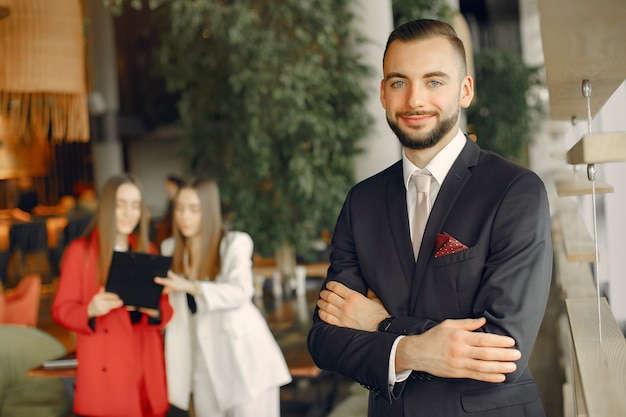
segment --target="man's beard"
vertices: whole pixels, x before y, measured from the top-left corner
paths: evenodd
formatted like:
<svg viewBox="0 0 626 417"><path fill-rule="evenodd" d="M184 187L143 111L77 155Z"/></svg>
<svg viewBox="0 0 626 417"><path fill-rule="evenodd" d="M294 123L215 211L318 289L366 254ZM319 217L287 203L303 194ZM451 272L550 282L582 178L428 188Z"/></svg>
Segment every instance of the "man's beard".
<svg viewBox="0 0 626 417"><path fill-rule="evenodd" d="M395 134L399 140L402 146L411 149L426 149L434 146L448 133L455 127L460 115L460 108L455 113L448 118L440 120L433 130L428 134L422 135L416 131L406 132L401 129L396 122L392 120L387 116L387 121L391 129ZM401 116L420 114L416 112L415 113L401 114Z"/></svg>

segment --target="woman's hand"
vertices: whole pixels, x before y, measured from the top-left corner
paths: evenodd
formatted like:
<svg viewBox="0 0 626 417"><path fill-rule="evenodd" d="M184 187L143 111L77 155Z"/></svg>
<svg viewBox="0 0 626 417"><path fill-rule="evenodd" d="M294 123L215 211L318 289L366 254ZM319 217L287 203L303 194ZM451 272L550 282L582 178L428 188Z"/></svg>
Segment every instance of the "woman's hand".
<svg viewBox="0 0 626 417"><path fill-rule="evenodd" d="M123 302L118 295L113 293L105 292L104 287L101 287L98 293L93 297L88 306L88 315L90 318L100 316L107 314L112 310L123 306Z"/></svg>
<svg viewBox="0 0 626 417"><path fill-rule="evenodd" d="M183 276L175 273L169 269L167 278L157 277L156 276L154 280L156 283L164 286L164 290L167 294L171 291L180 291L185 292L192 295L199 295L199 292L197 286L194 281L190 280Z"/></svg>
<svg viewBox="0 0 626 417"><path fill-rule="evenodd" d="M160 316L160 311L157 309L152 309L148 308L131 306L127 306L127 310L130 311L138 311L154 319L158 319Z"/></svg>

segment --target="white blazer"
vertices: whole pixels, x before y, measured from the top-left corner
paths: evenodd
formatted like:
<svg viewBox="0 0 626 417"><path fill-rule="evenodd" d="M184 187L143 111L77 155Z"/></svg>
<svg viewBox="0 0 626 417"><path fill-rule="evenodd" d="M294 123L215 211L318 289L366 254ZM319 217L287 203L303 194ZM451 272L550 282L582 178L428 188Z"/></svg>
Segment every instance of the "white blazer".
<svg viewBox="0 0 626 417"><path fill-rule="evenodd" d="M194 297L197 305L196 329L191 329L190 314L185 293L176 291L168 294L175 313L165 330L165 354L169 402L181 409L188 410L192 379L192 344L191 331L197 331L203 356L209 371L209 376L217 397L220 410L225 410L247 402L272 386L280 387L292 381L283 355L264 318L252 301L253 291L252 265L253 243L251 237L244 232L229 232L222 241L220 248L221 262L221 271L215 281L199 281L202 295ZM171 238L162 242L161 251L165 255L172 255L175 241ZM194 395L202 395L201 391Z"/></svg>

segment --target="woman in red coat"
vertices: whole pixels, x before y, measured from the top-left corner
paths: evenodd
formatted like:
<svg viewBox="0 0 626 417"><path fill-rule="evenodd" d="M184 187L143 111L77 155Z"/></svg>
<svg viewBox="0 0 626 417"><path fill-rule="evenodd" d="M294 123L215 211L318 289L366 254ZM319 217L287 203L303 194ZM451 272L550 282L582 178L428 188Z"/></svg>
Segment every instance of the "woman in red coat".
<svg viewBox="0 0 626 417"><path fill-rule="evenodd" d="M59 284L52 308L53 317L59 324L76 333L76 352L78 361L73 411L80 416L163 417L168 409L162 331L173 313L166 294L162 295L159 310L135 309L123 305L122 301L116 294L104 292L104 288L113 251L157 252L148 240L148 222L138 181L132 175L122 174L110 178L103 187L98 208L84 236L73 241L66 249L62 260Z"/></svg>

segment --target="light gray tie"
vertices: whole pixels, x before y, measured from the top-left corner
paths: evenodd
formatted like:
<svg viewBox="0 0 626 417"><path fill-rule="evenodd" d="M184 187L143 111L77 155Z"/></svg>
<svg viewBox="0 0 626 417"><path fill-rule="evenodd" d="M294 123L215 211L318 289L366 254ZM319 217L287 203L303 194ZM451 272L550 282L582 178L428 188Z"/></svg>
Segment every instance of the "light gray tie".
<svg viewBox="0 0 626 417"><path fill-rule="evenodd" d="M413 249L415 258L417 259L424 231L428 218L430 210L430 200L429 195L432 175L428 174L421 174L416 172L412 176L412 180L416 186L417 194L417 198L413 220L412 239Z"/></svg>

